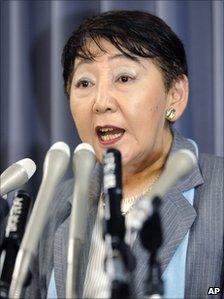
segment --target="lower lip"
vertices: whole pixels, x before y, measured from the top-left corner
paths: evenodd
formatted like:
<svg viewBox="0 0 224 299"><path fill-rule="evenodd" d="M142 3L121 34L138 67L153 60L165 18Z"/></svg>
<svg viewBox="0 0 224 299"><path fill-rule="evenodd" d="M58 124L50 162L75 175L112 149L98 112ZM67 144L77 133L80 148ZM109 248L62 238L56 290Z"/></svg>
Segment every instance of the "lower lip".
<svg viewBox="0 0 224 299"><path fill-rule="evenodd" d="M125 133L125 131L121 136L111 140L103 141L98 135L98 139L100 143L101 144L105 146L113 145L114 144L120 140L123 136Z"/></svg>

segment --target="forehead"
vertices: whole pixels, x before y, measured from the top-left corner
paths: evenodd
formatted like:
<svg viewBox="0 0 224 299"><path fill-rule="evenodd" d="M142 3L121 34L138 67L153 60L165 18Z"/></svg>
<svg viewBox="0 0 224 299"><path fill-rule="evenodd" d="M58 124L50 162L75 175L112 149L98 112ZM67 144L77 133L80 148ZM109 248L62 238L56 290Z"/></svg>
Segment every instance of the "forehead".
<svg viewBox="0 0 224 299"><path fill-rule="evenodd" d="M136 56L131 53L130 52L130 56L126 55L117 48L110 42L104 39L100 39L98 44L94 40L87 41L85 51L89 54L88 57L79 57L79 56L75 59L74 66L74 72L82 65L89 65L95 63L93 62L98 62L106 60L107 62L111 62L122 59L130 62L134 62L145 67L141 60L146 60L146 58L142 58L138 56ZM129 54L127 50L124 52Z"/></svg>
<svg viewBox="0 0 224 299"><path fill-rule="evenodd" d="M117 54L121 54L121 52L110 42L104 39L99 39L96 43L94 40L90 39L86 42L84 49L84 52L88 54L86 55L89 56L90 61L91 59L98 60L96 59L106 55ZM79 57L79 56L75 59L75 63L79 63L78 62L86 59L87 61L87 57L85 58Z"/></svg>

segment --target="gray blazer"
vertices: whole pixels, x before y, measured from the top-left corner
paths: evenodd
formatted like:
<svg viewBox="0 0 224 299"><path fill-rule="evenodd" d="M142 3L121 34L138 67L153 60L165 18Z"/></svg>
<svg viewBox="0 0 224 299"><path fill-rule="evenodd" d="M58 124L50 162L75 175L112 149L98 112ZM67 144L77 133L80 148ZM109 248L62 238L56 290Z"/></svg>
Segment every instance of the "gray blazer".
<svg viewBox="0 0 224 299"><path fill-rule="evenodd" d="M224 235L224 209L223 186L223 159L205 154L199 154L199 163L187 178L177 183L164 198L161 210L162 223L164 231L164 242L160 251L160 259L163 272L189 229L190 232L187 252L185 282L185 298L222 298L221 292L215 296L207 294L209 287L218 287L223 289L224 273L224 255L223 251ZM40 242L38 253L31 266L32 278L30 286L25 289L25 298L46 298L48 286L52 270L54 266L57 293L59 298L65 298L66 265L69 217L71 210L73 187L73 179L62 184L58 191L50 210L49 220L46 226ZM79 262L77 283L78 295L82 297L83 286L87 267L91 236L97 211L97 204L101 188L101 166L97 163L92 177L90 199L92 204L90 209L87 227L86 240L80 255ZM143 285L147 270L147 254L142 247L137 237L132 249L137 259L137 265L135 273L135 288L134 297L143 297ZM174 140L172 145L171 152L185 148L195 153L195 149L191 142L174 130ZM194 206L191 206L181 193L195 187Z"/></svg>

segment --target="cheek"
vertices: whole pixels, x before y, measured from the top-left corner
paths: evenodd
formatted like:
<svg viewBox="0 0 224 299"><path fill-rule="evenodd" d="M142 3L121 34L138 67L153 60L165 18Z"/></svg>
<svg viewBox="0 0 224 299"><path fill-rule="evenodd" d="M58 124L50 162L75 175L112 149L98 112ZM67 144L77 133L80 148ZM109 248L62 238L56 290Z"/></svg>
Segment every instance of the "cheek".
<svg viewBox="0 0 224 299"><path fill-rule="evenodd" d="M136 101L133 99L131 107L129 106L128 112L126 113L130 127L138 136L143 136L143 139L147 132L147 135L151 134L161 126L163 126L164 121L164 116L166 104L166 99L164 95L160 93L154 95L146 93L140 93Z"/></svg>
<svg viewBox="0 0 224 299"><path fill-rule="evenodd" d="M89 115L86 114L88 114L88 110L83 107L84 106L79 105L73 101L70 101L70 107L73 118L74 121L80 138L83 142L87 142L90 143L91 141L91 136L90 132L91 120Z"/></svg>
<svg viewBox="0 0 224 299"><path fill-rule="evenodd" d="M143 103L136 105L135 113L129 118L130 130L129 134L128 139L132 145L128 151L132 151L134 153L142 154L145 152L152 152L153 148L159 146L160 140L162 138L163 134L165 121L164 114L165 101L163 99L156 103L152 101Z"/></svg>
<svg viewBox="0 0 224 299"><path fill-rule="evenodd" d="M79 110L77 106L74 102L75 101L71 101L70 99L70 108L72 115L74 121L77 129L79 131L80 124L82 123L81 115L83 114L79 113Z"/></svg>

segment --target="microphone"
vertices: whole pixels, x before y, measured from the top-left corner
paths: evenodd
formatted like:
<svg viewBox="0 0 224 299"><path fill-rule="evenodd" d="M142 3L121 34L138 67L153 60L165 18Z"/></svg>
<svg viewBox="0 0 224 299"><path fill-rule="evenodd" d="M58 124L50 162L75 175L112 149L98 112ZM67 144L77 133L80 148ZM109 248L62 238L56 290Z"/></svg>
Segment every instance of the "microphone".
<svg viewBox="0 0 224 299"><path fill-rule="evenodd" d="M180 180L187 176L193 169L197 162L196 158L192 152L186 149L182 149L172 154L166 163L165 168L161 175L159 179L154 185L150 193L142 198L137 204L136 202L136 207L133 211L133 218L132 223L128 224L132 231L136 231L140 229L147 218L151 215L153 210L152 203L153 199L158 198L163 198L170 188L174 186L178 180Z"/></svg>
<svg viewBox="0 0 224 299"><path fill-rule="evenodd" d="M68 246L67 267L66 294L66 298L77 298L76 289L76 281L78 258L80 251L81 246L84 242L89 205L88 199L90 183L90 177L96 162L95 157L95 153L91 145L86 143L82 143L77 146L74 152L73 159L73 171L75 176L75 180L73 197L73 201L70 221Z"/></svg>
<svg viewBox="0 0 224 299"><path fill-rule="evenodd" d="M41 235L47 220L49 206L55 194L55 189L65 172L68 166L70 155L70 151L68 145L63 142L57 142L48 151L45 158L43 168L43 175L41 183L29 221L18 253L12 278L12 282L10 287L9 294L9 298L20 298L24 284L25 284L29 269L30 263L35 252Z"/></svg>
<svg viewBox="0 0 224 299"><path fill-rule="evenodd" d="M8 214L9 210L9 206L8 202L4 198L0 197L0 243L1 245L1 240L3 236L4 232L3 234L2 232L4 225L5 219Z"/></svg>
<svg viewBox="0 0 224 299"><path fill-rule="evenodd" d="M116 236L123 240L125 234L125 224L124 217L121 213L122 188L122 174L121 155L119 151L114 149L108 149L104 157L104 183L105 205L105 218L107 226L107 232L112 236Z"/></svg>
<svg viewBox="0 0 224 299"><path fill-rule="evenodd" d="M27 192L21 190L16 193L13 202L8 219L5 233L5 237L2 245L0 249L0 253L2 258L2 269L0 272L0 299L8 298L8 293L11 281L12 275L17 254L21 243L25 228L29 212L31 208L32 200L30 196Z"/></svg>
<svg viewBox="0 0 224 299"><path fill-rule="evenodd" d="M115 149L108 149L104 157L104 183L105 205L105 231L104 235L107 249L107 255L105 261L106 270L110 276L111 286L111 299L124 298L129 298L130 294L130 287L131 273L135 267L135 259L129 247L125 242L125 236L126 230L125 223L125 219L121 212L122 188L122 168L121 155L119 151Z"/></svg>
<svg viewBox="0 0 224 299"><path fill-rule="evenodd" d="M25 159L20 160L10 166L1 174L0 179L1 183L0 188L0 196L3 197L8 193L18 188L27 182L35 172L36 170L36 166L34 162L30 159L29 158L25 158Z"/></svg>

